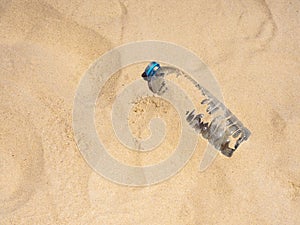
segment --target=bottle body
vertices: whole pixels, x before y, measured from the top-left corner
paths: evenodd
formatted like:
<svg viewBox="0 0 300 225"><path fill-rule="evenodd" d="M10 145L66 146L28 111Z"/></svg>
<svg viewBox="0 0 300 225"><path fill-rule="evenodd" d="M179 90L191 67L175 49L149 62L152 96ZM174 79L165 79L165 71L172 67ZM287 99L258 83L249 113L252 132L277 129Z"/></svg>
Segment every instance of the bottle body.
<svg viewBox="0 0 300 225"><path fill-rule="evenodd" d="M142 76L148 83L149 88L154 94L163 95L168 89L166 78L167 75L175 75L176 77L183 76L187 82L192 82L193 86L201 93L200 103L202 107L202 111L196 114L195 109L186 112L186 120L197 133L201 134L203 138L207 139L210 144L224 155L228 157L231 157L233 153L239 146L242 142L247 140L251 133L225 105L216 98L207 90L195 81L192 77L173 67L160 67L160 65L152 61L148 66Z"/></svg>

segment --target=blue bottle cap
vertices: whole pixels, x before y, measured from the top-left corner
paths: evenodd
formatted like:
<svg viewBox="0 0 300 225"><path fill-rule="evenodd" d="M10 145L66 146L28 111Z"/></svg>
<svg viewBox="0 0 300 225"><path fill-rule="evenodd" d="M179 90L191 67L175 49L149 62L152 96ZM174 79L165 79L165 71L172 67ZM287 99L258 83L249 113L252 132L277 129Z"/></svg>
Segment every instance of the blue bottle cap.
<svg viewBox="0 0 300 225"><path fill-rule="evenodd" d="M146 76L149 77L154 76L156 72L160 67L160 66L159 64L155 62L152 62L146 67L145 72Z"/></svg>

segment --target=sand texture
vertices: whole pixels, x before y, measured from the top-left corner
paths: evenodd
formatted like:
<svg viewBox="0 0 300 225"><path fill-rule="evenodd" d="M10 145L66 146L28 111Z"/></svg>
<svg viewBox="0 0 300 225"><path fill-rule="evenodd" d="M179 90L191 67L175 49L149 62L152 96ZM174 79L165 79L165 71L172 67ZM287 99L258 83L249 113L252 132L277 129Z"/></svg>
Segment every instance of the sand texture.
<svg viewBox="0 0 300 225"><path fill-rule="evenodd" d="M148 1L120 0L116 1L92 0L85 1L73 0L0 0L0 224L185 224L189 225L212 224L250 224L295 225L300 224L300 153L298 145L300 138L300 91L300 2L296 0L287 1L279 0L234 0ZM128 187L115 184L100 176L89 167L77 148L72 129L72 115L74 96L81 78L90 65L105 52L119 45L140 40L160 40L174 43L192 50L209 67L220 85L226 104L252 132L250 139L241 146L231 159L219 155L207 172L199 173L198 167L207 142L200 138L195 154L183 169L172 178L159 184L147 187ZM117 93L131 81L138 79L145 65L139 64L113 75L99 95L96 107L96 127L110 153L118 160L131 165L144 165L153 163L168 157L175 147L179 136L179 119L172 105L156 98L142 99L135 103L128 119L134 135L146 138L150 131L145 125L153 115L159 115L166 121L166 136L164 142L154 152L142 153L131 151L123 146L114 135L110 119L111 109Z"/></svg>

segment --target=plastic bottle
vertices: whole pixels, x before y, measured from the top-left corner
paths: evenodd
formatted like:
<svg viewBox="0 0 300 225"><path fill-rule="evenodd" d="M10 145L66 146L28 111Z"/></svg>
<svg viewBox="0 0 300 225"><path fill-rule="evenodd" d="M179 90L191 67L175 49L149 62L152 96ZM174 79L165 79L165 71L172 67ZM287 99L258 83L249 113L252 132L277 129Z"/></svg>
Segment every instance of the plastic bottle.
<svg viewBox="0 0 300 225"><path fill-rule="evenodd" d="M231 157L233 153L239 146L242 142L247 140L251 133L225 105L217 99L207 90L195 81L192 77L173 67L166 66L162 67L156 62L151 62L146 68L142 75L143 79L147 81L149 89L154 93L162 96L168 89L165 77L172 74L177 77L181 76L185 77L187 82L191 82L197 88L195 89L200 91L203 98L199 101L206 109L199 113L195 113L195 110L187 111L186 120L195 131L200 134L217 150L227 157ZM208 119L206 122L203 118Z"/></svg>

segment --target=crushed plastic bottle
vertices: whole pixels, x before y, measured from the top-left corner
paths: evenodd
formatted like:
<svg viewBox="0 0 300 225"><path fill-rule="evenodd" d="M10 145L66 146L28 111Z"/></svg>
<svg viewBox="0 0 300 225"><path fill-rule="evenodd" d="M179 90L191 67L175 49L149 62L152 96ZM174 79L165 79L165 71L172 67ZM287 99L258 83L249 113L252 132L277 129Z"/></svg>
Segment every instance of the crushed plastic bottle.
<svg viewBox="0 0 300 225"><path fill-rule="evenodd" d="M251 133L225 105L216 98L207 90L195 81L192 77L176 68L167 66L162 67L156 62L151 62L146 68L142 75L143 79L147 81L149 89L154 93L162 96L168 89L167 83L165 77L168 75L175 75L176 77L183 76L187 81L191 82L195 88L201 92L202 99L199 101L202 106L204 106L204 110L199 113L195 113L195 110L187 111L186 116L186 120L197 133L201 134L203 138L207 139L210 145L204 156L200 166L200 170L205 170L210 165L217 154L219 152L228 157L231 157L235 150L239 147L242 142L247 140ZM213 149L219 150L217 152Z"/></svg>

